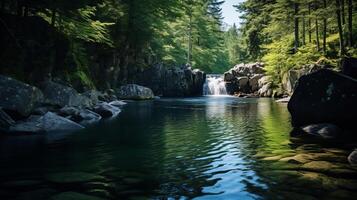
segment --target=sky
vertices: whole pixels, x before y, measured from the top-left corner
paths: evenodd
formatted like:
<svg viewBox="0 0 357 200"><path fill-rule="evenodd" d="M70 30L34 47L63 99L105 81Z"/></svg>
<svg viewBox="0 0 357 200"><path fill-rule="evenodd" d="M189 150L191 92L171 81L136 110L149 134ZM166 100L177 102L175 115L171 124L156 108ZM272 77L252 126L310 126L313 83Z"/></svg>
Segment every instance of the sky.
<svg viewBox="0 0 357 200"><path fill-rule="evenodd" d="M222 6L223 17L224 17L223 21L229 25L233 25L235 22L237 26L238 26L240 22L239 18L239 14L233 6L245 1L246 0L225 0L225 2Z"/></svg>

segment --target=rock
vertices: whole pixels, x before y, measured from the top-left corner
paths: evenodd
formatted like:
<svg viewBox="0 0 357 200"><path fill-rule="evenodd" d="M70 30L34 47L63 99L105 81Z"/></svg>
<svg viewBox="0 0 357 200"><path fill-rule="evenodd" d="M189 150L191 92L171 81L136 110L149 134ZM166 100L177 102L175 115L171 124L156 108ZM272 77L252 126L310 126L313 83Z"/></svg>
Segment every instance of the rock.
<svg viewBox="0 0 357 200"><path fill-rule="evenodd" d="M325 161L312 161L302 165L302 167L300 168L307 170L316 171L320 172L321 171L329 171L329 170L338 168L338 166L329 162Z"/></svg>
<svg viewBox="0 0 357 200"><path fill-rule="evenodd" d="M89 125L94 123L100 121L102 117L98 114L87 109L86 109L71 107L66 106L59 111L60 115L65 117L69 119L82 125Z"/></svg>
<svg viewBox="0 0 357 200"><path fill-rule="evenodd" d="M357 58L349 57L347 59L347 57L341 60L343 61L341 63L342 73L351 77L355 79L357 79Z"/></svg>
<svg viewBox="0 0 357 200"><path fill-rule="evenodd" d="M353 165L357 165L357 150L354 150L348 157L348 159L349 163Z"/></svg>
<svg viewBox="0 0 357 200"><path fill-rule="evenodd" d="M99 197L93 196L88 195L75 192L62 192L62 193L55 195L50 198L50 200L104 200L104 199Z"/></svg>
<svg viewBox="0 0 357 200"><path fill-rule="evenodd" d="M228 82L236 80L235 79L235 78L233 74L232 75L232 71L227 71L229 72L225 72L224 75L224 81Z"/></svg>
<svg viewBox="0 0 357 200"><path fill-rule="evenodd" d="M245 76L237 78L237 82L239 89L239 91L244 92L248 92L249 90L249 78Z"/></svg>
<svg viewBox="0 0 357 200"><path fill-rule="evenodd" d="M341 129L335 125L331 124L323 123L319 124L314 124L302 127L302 130L306 133L313 135L321 136L322 138L329 139L339 137L337 136L341 133Z"/></svg>
<svg viewBox="0 0 357 200"><path fill-rule="evenodd" d="M264 85L259 89L258 94L261 97L271 97L273 95L272 84L273 83L268 83Z"/></svg>
<svg viewBox="0 0 357 200"><path fill-rule="evenodd" d="M265 75L259 74L257 74L255 75L249 79L249 85L251 89L251 92L255 92L259 90L259 80Z"/></svg>
<svg viewBox="0 0 357 200"><path fill-rule="evenodd" d="M275 101L278 103L288 103L290 101L290 97L285 97L287 98L283 98Z"/></svg>
<svg viewBox="0 0 357 200"><path fill-rule="evenodd" d="M304 68L300 69L292 69L288 71L286 75L283 76L283 85L286 92L291 95L293 92L295 88L295 86L297 82L300 77L309 73L309 69L307 68Z"/></svg>
<svg viewBox="0 0 357 200"><path fill-rule="evenodd" d="M5 112L0 108L0 131L1 129L5 130L9 128L11 126L15 124L15 121Z"/></svg>
<svg viewBox="0 0 357 200"><path fill-rule="evenodd" d="M44 132L63 131L67 131L78 130L84 128L84 127L70 120L63 117L59 116L54 113L50 112L49 112L42 116L37 116L33 115L24 121L21 121L13 126L12 125L9 129L10 132L21 133L39 133Z"/></svg>
<svg viewBox="0 0 357 200"><path fill-rule="evenodd" d="M121 99L136 100L142 100L153 99L154 97L154 95L151 89L139 85L133 84L129 84L121 87L115 92L117 92L117 96Z"/></svg>
<svg viewBox="0 0 357 200"><path fill-rule="evenodd" d="M37 105L41 104L43 100L43 95L41 91L37 88L16 80L9 77L4 76L0 75L0 107L13 117L27 117Z"/></svg>
<svg viewBox="0 0 357 200"><path fill-rule="evenodd" d="M68 106L83 107L89 107L93 105L93 102L87 97L78 93L76 90L70 87L51 81L46 82L42 84L42 89L45 99L45 103L51 105L62 107Z"/></svg>
<svg viewBox="0 0 357 200"><path fill-rule="evenodd" d="M110 103L103 102L98 104L94 107L94 112L98 113L98 114L104 118L115 117L122 111L119 108L109 104Z"/></svg>
<svg viewBox="0 0 357 200"><path fill-rule="evenodd" d="M318 71L301 77L298 82L296 89L291 98L288 104L288 109L292 117L292 123L294 127L298 127L305 126L310 124L329 123L333 124L344 129L356 130L355 122L357 118L357 80L351 78L342 74L327 69L323 69Z"/></svg>
<svg viewBox="0 0 357 200"><path fill-rule="evenodd" d="M109 104L116 107L120 108L126 105L127 103L123 101L116 100L109 103Z"/></svg>
<svg viewBox="0 0 357 200"><path fill-rule="evenodd" d="M240 64L236 65L232 70L231 68L232 73L235 77L240 76L246 76L251 77L255 74L261 74L265 73L264 66L264 64L262 63L252 63L248 64Z"/></svg>
<svg viewBox="0 0 357 200"><path fill-rule="evenodd" d="M261 88L265 85L271 83L271 79L270 81L271 77L269 76L264 76L258 80L258 87Z"/></svg>

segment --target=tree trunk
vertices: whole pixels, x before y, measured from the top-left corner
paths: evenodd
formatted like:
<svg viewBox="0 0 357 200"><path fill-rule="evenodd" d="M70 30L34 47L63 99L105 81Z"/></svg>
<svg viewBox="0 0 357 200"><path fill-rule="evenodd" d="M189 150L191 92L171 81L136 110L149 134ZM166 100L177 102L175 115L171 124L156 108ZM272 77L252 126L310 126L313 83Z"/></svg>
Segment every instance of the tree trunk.
<svg viewBox="0 0 357 200"><path fill-rule="evenodd" d="M341 9L340 0L336 0L336 13L338 28L339 32L339 36L340 40L339 39L340 45L340 54L343 55L345 54L344 41L342 25L341 18Z"/></svg>
<svg viewBox="0 0 357 200"><path fill-rule="evenodd" d="M306 46L306 29L305 25L306 27L305 22L305 16L303 16L302 21L302 27L303 31L302 29L302 34L303 40L302 38L303 42L302 40L304 46L305 44Z"/></svg>
<svg viewBox="0 0 357 200"><path fill-rule="evenodd" d="M189 18L189 22L188 43L187 59L187 64L191 65L192 53L192 13L190 10L189 16L190 14Z"/></svg>
<svg viewBox="0 0 357 200"><path fill-rule="evenodd" d="M348 23L349 39L349 46L352 47L353 47L354 43L353 42L353 15L352 17L353 11L353 5L352 0L349 0L348 3Z"/></svg>
<svg viewBox="0 0 357 200"><path fill-rule="evenodd" d="M294 33L295 37L295 42L294 46L296 52L299 46L299 21L298 17L299 7L298 3L295 3L294 6L294 25L295 35Z"/></svg>
<svg viewBox="0 0 357 200"><path fill-rule="evenodd" d="M327 28L327 19L325 15L324 14L323 23L323 51L326 56L327 49L326 46ZM328 9L327 8L326 0L323 1L324 6L324 10Z"/></svg>
<svg viewBox="0 0 357 200"><path fill-rule="evenodd" d="M311 3L309 3L308 6L309 17L308 18L308 27L309 39L309 43L313 42L312 41L312 32L311 28L312 30L311 26L312 22L311 24Z"/></svg>
<svg viewBox="0 0 357 200"><path fill-rule="evenodd" d="M316 38L317 50L318 51L320 51L320 47L319 34L319 32L318 19L316 16L315 21Z"/></svg>
<svg viewBox="0 0 357 200"><path fill-rule="evenodd" d="M345 23L345 0L341 0L341 13L342 25L345 25L346 21Z"/></svg>

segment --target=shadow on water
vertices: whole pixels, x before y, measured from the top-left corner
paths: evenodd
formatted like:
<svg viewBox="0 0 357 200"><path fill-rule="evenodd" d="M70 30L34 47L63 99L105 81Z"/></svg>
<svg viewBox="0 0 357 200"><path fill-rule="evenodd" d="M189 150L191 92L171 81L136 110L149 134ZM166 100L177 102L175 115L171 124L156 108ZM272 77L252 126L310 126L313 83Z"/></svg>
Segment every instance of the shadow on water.
<svg viewBox="0 0 357 200"><path fill-rule="evenodd" d="M200 97L202 98L166 99L129 103L120 116L116 119L99 124L83 131L62 137L36 136L1 138L0 145L0 199L47 199L52 196L61 199L70 196L76 199L94 197L109 199L163 199L167 198L188 199L337 199L347 199L357 191L356 169L346 163L347 152L339 146L324 146L323 144L302 142L288 135L291 130L289 115L285 104L278 104L269 99L248 99L229 97Z"/></svg>

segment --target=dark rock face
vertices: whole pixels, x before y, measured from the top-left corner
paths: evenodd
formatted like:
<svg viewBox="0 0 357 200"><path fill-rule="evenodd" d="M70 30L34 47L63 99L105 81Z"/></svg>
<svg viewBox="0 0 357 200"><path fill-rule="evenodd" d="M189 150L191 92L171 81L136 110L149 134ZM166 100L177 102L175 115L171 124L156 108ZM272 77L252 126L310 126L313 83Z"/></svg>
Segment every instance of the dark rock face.
<svg viewBox="0 0 357 200"><path fill-rule="evenodd" d="M37 88L16 80L9 77L4 76L0 75L0 107L12 114L16 116L19 115L24 117L29 115L35 107L43 101L43 95L41 91Z"/></svg>
<svg viewBox="0 0 357 200"><path fill-rule="evenodd" d="M294 127L299 127L312 124L327 123L334 124L344 129L357 130L355 125L357 117L357 80L339 73L326 69L321 69L321 70L301 77L298 82L295 90L288 104L288 108L292 118L292 123Z"/></svg>
<svg viewBox="0 0 357 200"><path fill-rule="evenodd" d="M84 128L84 127L68 119L51 112L47 112L44 116L37 116L33 115L24 121L21 121L16 124L15 125L10 127L9 131L11 132L20 133L43 133L55 131L67 131L78 130Z"/></svg>
<svg viewBox="0 0 357 200"><path fill-rule="evenodd" d="M117 93L118 98L122 99L133 100L141 100L152 99L154 98L154 94L150 88L149 88L134 84L130 84L122 86L116 91Z"/></svg>
<svg viewBox="0 0 357 200"><path fill-rule="evenodd" d="M206 74L204 72L197 69L193 70L189 66L177 67L165 67L159 64L149 68L143 72L139 74L136 82L141 85L148 87L153 90L154 94L159 96L174 97L194 96L198 96L202 95L203 91L203 86L206 78Z"/></svg>
<svg viewBox="0 0 357 200"><path fill-rule="evenodd" d="M357 58L353 58L351 57L349 58L345 58L343 59L341 64L342 70L342 71L344 74L356 79L357 79Z"/></svg>
<svg viewBox="0 0 357 200"><path fill-rule="evenodd" d="M55 82L49 81L48 81L42 84L42 90L45 98L44 102L47 104L61 107L68 106L85 107L89 107L94 104L91 100L83 95L79 94L76 90L68 86L63 85Z"/></svg>
<svg viewBox="0 0 357 200"><path fill-rule="evenodd" d="M0 108L0 131L1 129L5 130L11 126L15 124L15 121L6 113Z"/></svg>

